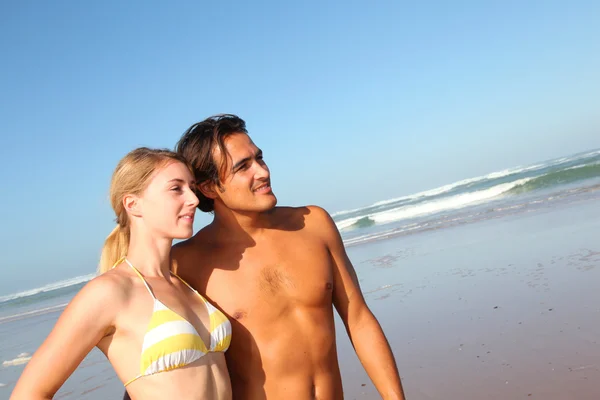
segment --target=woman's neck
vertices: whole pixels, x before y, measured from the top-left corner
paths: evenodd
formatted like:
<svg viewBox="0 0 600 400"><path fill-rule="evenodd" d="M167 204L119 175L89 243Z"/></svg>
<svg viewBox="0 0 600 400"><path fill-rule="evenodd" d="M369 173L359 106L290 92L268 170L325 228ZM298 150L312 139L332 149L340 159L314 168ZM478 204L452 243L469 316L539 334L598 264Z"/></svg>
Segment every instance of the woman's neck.
<svg viewBox="0 0 600 400"><path fill-rule="evenodd" d="M150 277L159 277L170 278L170 270L171 264L170 253L172 245L172 239L168 238L157 238L150 235L132 230L131 234L130 243L128 247L127 258L132 264L137 269L145 276Z"/></svg>

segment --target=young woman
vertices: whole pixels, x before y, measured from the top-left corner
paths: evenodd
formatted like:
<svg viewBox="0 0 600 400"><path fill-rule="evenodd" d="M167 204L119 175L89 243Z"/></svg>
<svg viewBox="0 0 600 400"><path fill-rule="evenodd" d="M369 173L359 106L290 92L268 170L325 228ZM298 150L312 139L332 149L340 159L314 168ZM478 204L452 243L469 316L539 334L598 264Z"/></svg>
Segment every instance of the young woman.
<svg viewBox="0 0 600 400"><path fill-rule="evenodd" d="M117 226L105 241L100 264L100 275L88 283L67 306L53 330L26 367L11 396L13 400L51 399L93 347L98 347L108 358L132 399L150 400L155 399L231 399L231 387L224 356L231 339L231 325L225 316L170 270L170 251L173 239L189 238L193 233L193 221L198 200L194 192L193 175L184 159L170 151L139 148L126 155L117 166L111 181L110 198L116 217Z"/></svg>

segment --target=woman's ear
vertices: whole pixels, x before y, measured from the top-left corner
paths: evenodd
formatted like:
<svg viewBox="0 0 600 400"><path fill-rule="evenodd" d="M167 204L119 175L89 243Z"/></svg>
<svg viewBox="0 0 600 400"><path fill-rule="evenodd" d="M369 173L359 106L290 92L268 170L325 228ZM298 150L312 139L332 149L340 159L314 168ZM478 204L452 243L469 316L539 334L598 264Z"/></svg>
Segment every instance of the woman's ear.
<svg viewBox="0 0 600 400"><path fill-rule="evenodd" d="M124 208L127 212L129 214L136 217L141 217L141 213L140 200L137 196L131 195L126 195L123 199L123 204Z"/></svg>

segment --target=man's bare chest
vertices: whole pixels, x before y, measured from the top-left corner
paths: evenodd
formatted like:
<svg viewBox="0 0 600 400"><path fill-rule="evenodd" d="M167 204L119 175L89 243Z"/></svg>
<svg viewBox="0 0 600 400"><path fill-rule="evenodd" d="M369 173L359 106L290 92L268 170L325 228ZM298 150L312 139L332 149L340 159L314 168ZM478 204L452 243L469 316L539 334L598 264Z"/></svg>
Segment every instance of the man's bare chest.
<svg viewBox="0 0 600 400"><path fill-rule="evenodd" d="M241 255L238 268L228 269L215 269L206 282L206 294L218 304L229 316L239 320L255 315L262 320L272 318L279 318L289 312L305 308L331 307L333 280L333 268L332 261L326 248L317 246L302 246L301 242L296 246L282 245L264 249L250 249Z"/></svg>

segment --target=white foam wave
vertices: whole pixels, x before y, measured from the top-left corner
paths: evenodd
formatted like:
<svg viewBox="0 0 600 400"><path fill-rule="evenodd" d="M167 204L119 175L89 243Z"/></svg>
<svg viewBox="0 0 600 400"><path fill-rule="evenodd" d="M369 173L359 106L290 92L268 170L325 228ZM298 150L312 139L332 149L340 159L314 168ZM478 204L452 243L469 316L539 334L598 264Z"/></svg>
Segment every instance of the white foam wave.
<svg viewBox="0 0 600 400"><path fill-rule="evenodd" d="M31 358L30 354L28 353L21 353L15 358L11 360L2 361L4 362L2 364L4 367L21 365L27 363Z"/></svg>
<svg viewBox="0 0 600 400"><path fill-rule="evenodd" d="M349 210L345 210L332 213L331 216L331 217L335 217L343 215L345 215L360 211L364 209L366 207L360 207L358 208Z"/></svg>
<svg viewBox="0 0 600 400"><path fill-rule="evenodd" d="M335 222L336 225L339 230L344 230L352 225L360 219L365 217L352 217L354 218L349 218L341 221Z"/></svg>
<svg viewBox="0 0 600 400"><path fill-rule="evenodd" d="M569 157L565 157L557 160L552 164L557 165L563 163L570 162L583 159L592 157L600 154L600 149L599 149Z"/></svg>
<svg viewBox="0 0 600 400"><path fill-rule="evenodd" d="M465 179L449 184L436 188L420 192L414 194L377 202L368 207L372 207L381 206L404 200L413 200L418 198L434 196L448 192L457 187L478 182L505 177L511 175L543 168L547 166L547 164L543 163L524 167L522 166L517 167L494 172L481 176ZM346 211L336 213L336 215L341 215L353 212L360 211L361 209Z"/></svg>
<svg viewBox="0 0 600 400"><path fill-rule="evenodd" d="M490 173L486 175L465 179L436 188L423 191L417 193L377 202L365 207L358 208L350 210L339 211L332 214L333 217L350 214L376 207L383 206L397 202L404 201L408 201L426 197L434 196L448 192L457 187L487 180L502 178L507 176L536 170L551 166L555 166L566 163L595 156L600 154L600 149L569 157L565 157L527 166L520 166ZM362 217L358 217L355 221Z"/></svg>
<svg viewBox="0 0 600 400"><path fill-rule="evenodd" d="M89 281L90 280L95 277L95 274L90 274L88 275L80 276L56 282L45 285L41 287L23 291L16 293L3 296L0 297L0 303L20 298L32 296L40 293L47 292L67 287Z"/></svg>
<svg viewBox="0 0 600 400"><path fill-rule="evenodd" d="M391 235L395 235L415 230L420 228L424 225L414 224L410 224L398 229L388 230L382 232L378 232L370 234L362 235L357 237L349 238L344 240L344 244L347 246L358 244L371 241L377 239Z"/></svg>
<svg viewBox="0 0 600 400"><path fill-rule="evenodd" d="M511 182L497 185L487 189L473 192L470 192L408 206L403 206L389 210L358 217L350 218L336 223L338 229L343 230L347 229L360 219L367 217L379 224L383 224L436 213L444 211L458 209L488 201L501 195L516 187L529 181L534 178L524 178Z"/></svg>
<svg viewBox="0 0 600 400"><path fill-rule="evenodd" d="M573 158L573 159L566 157L562 157L564 158L557 159L552 163L555 165L556 165L573 160L577 158Z"/></svg>
<svg viewBox="0 0 600 400"><path fill-rule="evenodd" d="M450 184L442 186L437 188L424 191L420 192L410 195L387 200L380 201L373 204L372 207L381 206L404 200L413 200L418 198L427 197L438 195L450 191L456 187L464 185L485 179L484 177L479 177L473 178L466 179Z"/></svg>
<svg viewBox="0 0 600 400"><path fill-rule="evenodd" d="M568 168L563 169L566 170L564 171L569 170L578 169L590 166L593 166L600 165L600 163L596 163L588 164L590 163L585 163L583 164L576 165Z"/></svg>
<svg viewBox="0 0 600 400"><path fill-rule="evenodd" d="M61 304L39 309L33 310L12 315L0 317L0 324L5 322L9 322L33 316L40 315L52 312L59 311L66 307L67 303L63 303L65 304Z"/></svg>

